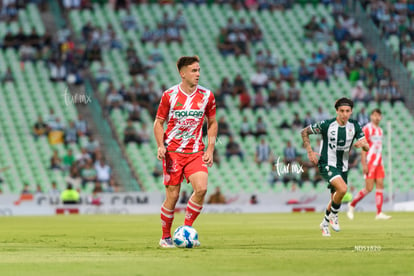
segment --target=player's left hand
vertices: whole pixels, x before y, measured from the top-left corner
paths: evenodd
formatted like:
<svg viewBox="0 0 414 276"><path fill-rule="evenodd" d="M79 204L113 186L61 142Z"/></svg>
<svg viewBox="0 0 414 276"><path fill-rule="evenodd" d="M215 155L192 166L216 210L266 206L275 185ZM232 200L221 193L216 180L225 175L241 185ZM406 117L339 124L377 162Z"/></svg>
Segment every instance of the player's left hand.
<svg viewBox="0 0 414 276"><path fill-rule="evenodd" d="M211 152L207 151L206 152L205 151L203 155L202 159L203 157L203 162L209 167L211 167L213 164L213 154Z"/></svg>
<svg viewBox="0 0 414 276"><path fill-rule="evenodd" d="M357 141L354 146L357 148L361 148L366 151L370 150L369 149L369 146L366 140L364 139Z"/></svg>

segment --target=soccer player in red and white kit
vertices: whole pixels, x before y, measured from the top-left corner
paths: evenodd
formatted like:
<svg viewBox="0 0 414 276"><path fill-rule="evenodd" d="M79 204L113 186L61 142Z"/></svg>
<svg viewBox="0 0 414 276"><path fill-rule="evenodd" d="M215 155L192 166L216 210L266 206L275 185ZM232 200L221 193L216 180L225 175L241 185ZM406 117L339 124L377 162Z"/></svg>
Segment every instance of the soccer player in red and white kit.
<svg viewBox="0 0 414 276"><path fill-rule="evenodd" d="M184 225L192 226L194 221L201 212L207 188L208 176L208 169L213 163L213 155L218 126L216 119L216 107L214 95L210 90L199 85L200 69L198 56L183 56L178 59L177 68L181 78L181 82L167 90L163 93L154 124L154 133L158 148L157 158L163 161L163 174L166 193L166 198L161 207L162 237L158 245L169 248L174 247L171 236L171 228L174 217L174 209L179 198L181 183L184 177L191 183L194 191L189 200L186 208ZM207 123L208 146L206 150L202 140L202 126L206 117ZM164 133L164 122L167 122L167 128Z"/></svg>
<svg viewBox="0 0 414 276"><path fill-rule="evenodd" d="M369 145L369 151L367 152L362 151L361 156L361 160L365 181L365 188L363 188L349 205L347 214L348 218L352 220L354 217L354 209L357 203L365 197L368 193L372 191L375 181L376 187L376 192L375 196L377 212L376 219L386 220L391 218L391 216L387 215L382 212L384 182L383 182L385 175L382 159L382 144L383 132L379 124L382 118L382 114L380 109L376 108L371 113L370 118L370 122L362 128Z"/></svg>

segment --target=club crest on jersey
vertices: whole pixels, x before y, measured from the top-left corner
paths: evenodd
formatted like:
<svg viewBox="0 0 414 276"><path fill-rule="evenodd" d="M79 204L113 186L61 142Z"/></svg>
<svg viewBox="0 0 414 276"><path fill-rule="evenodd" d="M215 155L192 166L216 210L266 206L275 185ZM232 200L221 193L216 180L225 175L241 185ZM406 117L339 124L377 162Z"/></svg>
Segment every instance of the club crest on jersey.
<svg viewBox="0 0 414 276"><path fill-rule="evenodd" d="M348 131L348 135L353 136L354 134L354 130L351 128L349 128Z"/></svg>
<svg viewBox="0 0 414 276"><path fill-rule="evenodd" d="M202 103L201 101L197 103L198 108L201 109L203 106L203 101Z"/></svg>

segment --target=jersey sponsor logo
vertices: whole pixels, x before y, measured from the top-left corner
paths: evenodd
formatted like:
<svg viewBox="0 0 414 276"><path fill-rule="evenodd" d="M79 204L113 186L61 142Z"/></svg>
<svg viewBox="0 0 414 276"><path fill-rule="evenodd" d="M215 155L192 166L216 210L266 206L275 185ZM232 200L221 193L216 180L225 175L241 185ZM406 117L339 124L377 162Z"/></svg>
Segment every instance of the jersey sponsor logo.
<svg viewBox="0 0 414 276"><path fill-rule="evenodd" d="M199 110L175 110L173 113L174 118L179 119L186 118L184 117L189 117L202 118L204 114L204 112Z"/></svg>
<svg viewBox="0 0 414 276"><path fill-rule="evenodd" d="M179 130L175 136L176 139L181 139L186 140L190 139L195 138L195 135L188 131Z"/></svg>

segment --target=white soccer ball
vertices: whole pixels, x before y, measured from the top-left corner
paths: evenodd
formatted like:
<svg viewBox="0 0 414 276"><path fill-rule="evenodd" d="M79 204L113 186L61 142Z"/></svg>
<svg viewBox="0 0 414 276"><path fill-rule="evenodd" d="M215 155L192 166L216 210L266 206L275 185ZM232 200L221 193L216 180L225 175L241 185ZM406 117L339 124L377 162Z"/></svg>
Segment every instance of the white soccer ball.
<svg viewBox="0 0 414 276"><path fill-rule="evenodd" d="M192 248L198 245L199 244L198 239L198 234L196 230L193 227L189 226L179 226L175 231L173 237L173 241L176 247L183 248Z"/></svg>

